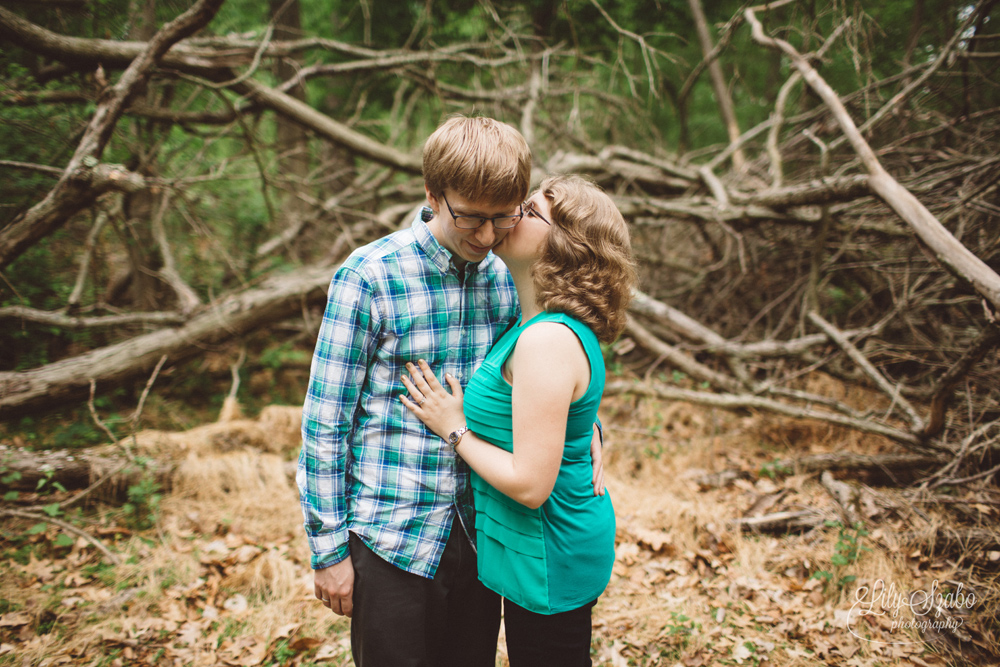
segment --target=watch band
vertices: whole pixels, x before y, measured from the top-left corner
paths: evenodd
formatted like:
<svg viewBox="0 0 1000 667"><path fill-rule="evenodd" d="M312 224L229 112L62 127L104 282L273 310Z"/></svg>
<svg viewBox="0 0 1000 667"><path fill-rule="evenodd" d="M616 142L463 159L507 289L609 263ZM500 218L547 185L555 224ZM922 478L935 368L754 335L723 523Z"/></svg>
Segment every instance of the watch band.
<svg viewBox="0 0 1000 667"><path fill-rule="evenodd" d="M448 437L448 442L452 447L453 449L457 447L461 440L464 434L470 430L467 426L464 426L450 433Z"/></svg>

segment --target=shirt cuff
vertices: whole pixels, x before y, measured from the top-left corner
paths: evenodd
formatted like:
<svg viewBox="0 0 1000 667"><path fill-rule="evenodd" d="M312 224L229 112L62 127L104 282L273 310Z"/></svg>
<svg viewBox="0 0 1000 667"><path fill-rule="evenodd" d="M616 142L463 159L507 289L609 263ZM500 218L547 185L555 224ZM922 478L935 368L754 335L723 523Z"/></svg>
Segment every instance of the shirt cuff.
<svg viewBox="0 0 1000 667"><path fill-rule="evenodd" d="M346 559L350 554L348 539L348 531L344 529L335 533L327 533L316 536L310 536L309 540L311 552L311 567L315 570L328 568Z"/></svg>

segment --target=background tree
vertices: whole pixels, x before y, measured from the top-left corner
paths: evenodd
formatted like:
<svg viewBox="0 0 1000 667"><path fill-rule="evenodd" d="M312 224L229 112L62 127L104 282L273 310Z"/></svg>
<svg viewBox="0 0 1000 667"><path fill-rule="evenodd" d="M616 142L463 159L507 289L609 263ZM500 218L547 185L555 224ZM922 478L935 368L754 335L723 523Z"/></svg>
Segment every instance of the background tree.
<svg viewBox="0 0 1000 667"><path fill-rule="evenodd" d="M632 226L644 278L626 340L613 350L629 373L608 390L776 412L850 426L947 463L941 475L978 475L994 469L997 438L997 363L998 251L995 230L997 167L996 4L922 0L864 3L781 2L746 10L737 2L541 0L506 7L489 2L361 3L292 0L216 2L200 31L186 25L171 47L168 26L188 5L164 0L0 5L3 189L0 416L12 423L43 410L80 408L89 392L124 411L163 358L161 381L175 404L223 400L209 367L228 380L228 365L209 362L213 354L248 347L246 371L299 369L297 379L277 383L254 400L298 402L326 285L336 265L352 248L408 223L422 202L419 144L449 113L484 113L517 125L531 141L537 174L565 171L586 173L612 192ZM858 410L831 395L806 391L805 378L818 370L883 392L887 404L877 411Z"/></svg>

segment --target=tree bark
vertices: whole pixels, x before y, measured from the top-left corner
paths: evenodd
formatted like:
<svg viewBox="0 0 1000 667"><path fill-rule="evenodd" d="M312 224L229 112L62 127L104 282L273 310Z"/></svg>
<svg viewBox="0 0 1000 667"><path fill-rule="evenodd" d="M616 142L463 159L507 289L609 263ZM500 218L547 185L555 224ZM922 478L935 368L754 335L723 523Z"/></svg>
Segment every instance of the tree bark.
<svg viewBox="0 0 1000 667"><path fill-rule="evenodd" d="M183 324L187 319L177 313L167 311L147 312L137 312L114 315L91 317L69 314L61 312L43 311L21 306L0 307L0 320L9 319L28 321L73 330L79 330L126 326L136 324L177 325Z"/></svg>
<svg viewBox="0 0 1000 667"><path fill-rule="evenodd" d="M233 295L207 307L181 327L160 330L31 370L0 373L0 419L5 419L55 405L71 397L84 396L92 379L99 384L117 382L145 373L165 354L174 363L202 352L206 344L216 344L239 337L256 328L295 315L309 299L321 303L328 283L335 269L329 266L314 266L271 279L261 286Z"/></svg>
<svg viewBox="0 0 1000 667"><path fill-rule="evenodd" d="M734 519L730 522L732 526L744 531L779 533L793 532L809 530L823 523L827 516L816 510L811 509L807 510L785 511L754 517L745 517Z"/></svg>
<svg viewBox="0 0 1000 667"><path fill-rule="evenodd" d="M45 451L36 451L19 448L0 447L0 468L5 474L18 473L5 488L21 491L35 491L42 480L48 485L57 482L68 490L85 489L103 478L108 477L92 494L102 500L123 500L128 488L142 480L144 476L151 475L164 491L169 489L176 465L171 462L154 462L145 467L130 463L128 459L104 447L96 451L63 450Z"/></svg>
<svg viewBox="0 0 1000 667"><path fill-rule="evenodd" d="M282 230L300 228L309 213L308 207L298 193L305 190L310 168L308 134L303 126L283 115L278 115L275 148L277 155L280 175L286 189L281 195L277 222ZM295 39L301 36L300 0L269 0L269 6L275 26L274 38L281 41ZM280 59L274 66L275 73L279 81L286 81L294 77L300 65L287 61L289 57ZM305 101L304 81L287 91L290 96L300 101Z"/></svg>
<svg viewBox="0 0 1000 667"><path fill-rule="evenodd" d="M702 49L703 57L707 59L711 58L708 67L710 78L722 119L725 124L730 142L737 142L741 133L723 72L717 58L713 57L713 44L712 39L702 5L701 0L688 0L690 6L696 29ZM732 154L733 166L738 170L742 169L745 160L741 149L737 148Z"/></svg>

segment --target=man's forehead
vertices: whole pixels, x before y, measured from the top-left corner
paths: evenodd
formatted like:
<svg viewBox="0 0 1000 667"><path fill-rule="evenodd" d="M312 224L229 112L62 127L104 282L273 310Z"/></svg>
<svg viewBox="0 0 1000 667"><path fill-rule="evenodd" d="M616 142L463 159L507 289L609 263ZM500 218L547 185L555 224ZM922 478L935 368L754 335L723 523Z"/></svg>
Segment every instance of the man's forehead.
<svg viewBox="0 0 1000 667"><path fill-rule="evenodd" d="M518 209L522 202L521 201L498 205L485 201L476 201L463 198L457 195L454 197L448 195L449 202L451 203L452 207L464 214L472 214L488 216L507 213Z"/></svg>

